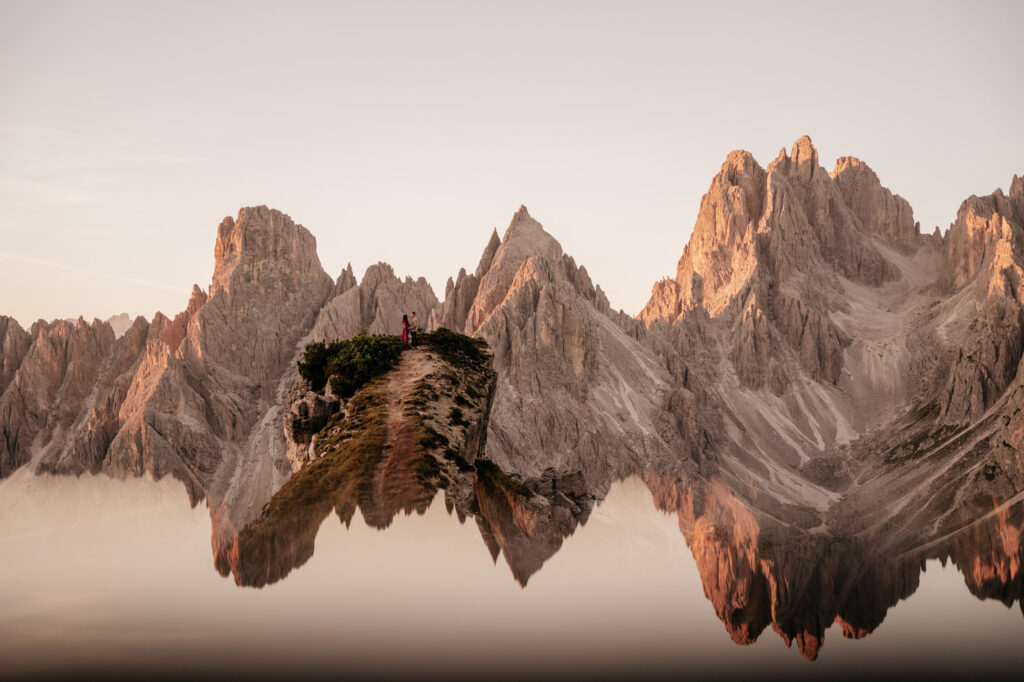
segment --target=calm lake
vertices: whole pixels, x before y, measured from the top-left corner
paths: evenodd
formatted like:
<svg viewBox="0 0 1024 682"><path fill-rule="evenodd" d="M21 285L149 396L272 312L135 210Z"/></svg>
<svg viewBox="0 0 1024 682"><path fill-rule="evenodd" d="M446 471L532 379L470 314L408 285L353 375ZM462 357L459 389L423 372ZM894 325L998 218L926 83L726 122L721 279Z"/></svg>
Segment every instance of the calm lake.
<svg viewBox="0 0 1024 682"><path fill-rule="evenodd" d="M0 488L0 677L31 678L166 676L471 678L622 677L800 678L937 676L973 678L1018 677L1024 668L1024 616L1019 606L973 597L956 566L929 560L914 594L892 607L874 632L858 640L844 638L837 624L829 627L816 661L808 661L767 626L751 646L735 644L706 596L701 574L675 517L657 509L648 488L637 478L620 481L522 588L502 555L495 562L472 518L460 523L439 494L424 514L399 514L384 531L367 526L358 510L347 528L332 514L320 525L312 558L279 581L261 588L240 587L216 571L211 553L211 519L204 504L192 509L177 482L34 476L20 470Z"/></svg>

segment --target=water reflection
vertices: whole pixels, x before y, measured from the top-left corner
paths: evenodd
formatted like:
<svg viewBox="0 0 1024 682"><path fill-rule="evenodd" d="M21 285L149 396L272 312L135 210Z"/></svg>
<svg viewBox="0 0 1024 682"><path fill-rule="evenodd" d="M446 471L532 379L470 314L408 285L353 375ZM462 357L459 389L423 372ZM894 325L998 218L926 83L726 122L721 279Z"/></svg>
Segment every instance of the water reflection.
<svg viewBox="0 0 1024 682"><path fill-rule="evenodd" d="M1024 535L1024 503L1019 495L1006 502L973 500L971 504L988 508L964 525L926 543L901 531L898 542L878 533L852 537L834 537L822 526L805 529L762 511L715 478L701 486L678 478L651 475L645 478L659 508L678 514L680 529L700 571L706 597L735 643L752 644L769 625L789 647L793 642L806 658L816 660L824 641L825 632L834 622L847 639L861 639L876 630L892 607L915 592L928 559L950 560L964 575L969 591L980 599L995 598L1009 606L1016 602L1024 610L1021 600L1021 540Z"/></svg>
<svg viewBox="0 0 1024 682"><path fill-rule="evenodd" d="M835 624L846 639L860 639L877 630L892 607L917 590L928 559L952 562L963 575L969 592L980 599L995 599L1021 608L1024 523L1024 497L975 499L945 517L959 519L957 527L943 527L932 536L916 536L903 530L887 536L878 532L849 537L834 536L821 521L794 522L792 513L778 515L776 507L765 510L718 478L701 479L676 473L646 472L641 477L659 510L676 515L683 539L695 559L707 600L735 643L754 643L768 627L812 661L823 647L826 630ZM486 460L449 470L442 476L424 476L416 461L406 462L407 471L383 470L373 458L349 464L345 475L324 483L300 505L269 504L260 517L223 543L214 532L215 564L222 575L232 575L238 585L261 587L280 580L312 558L318 529L331 512L348 528L358 508L367 525L384 531L399 513L425 513L435 495L442 495L447 511L462 523L472 519L494 562L503 557L515 581L524 587L601 502L608 488L589 488L580 474L558 476L552 470L533 480L510 476Z"/></svg>
<svg viewBox="0 0 1024 682"><path fill-rule="evenodd" d="M234 534L221 514L215 514L213 542L215 566L222 576L232 575L239 586L261 587L279 581L313 556L315 538L323 521L334 511L342 524L348 528L358 508L367 525L384 531L398 514L424 513L441 487L448 514L454 513L461 523L472 517L479 529L480 535L494 561L503 555L516 581L525 587L529 579L561 547L562 541L586 520L594 504L594 496L586 489L581 475L557 476L552 469L537 479L525 481L508 475L484 459L471 466L453 464L443 476L424 475L424 462L412 458L399 464L378 456L362 458L343 453L349 459L339 464L324 457L303 470L309 477L293 477L264 509L262 515Z"/></svg>
<svg viewBox="0 0 1024 682"><path fill-rule="evenodd" d="M34 477L35 493L18 497L8 486L0 489L0 636L7 642L5 675L42 665L101 675L130 661L132 674L171 670L185 660L199 673L230 668L236 674L293 676L297 660L327 676L343 670L376 675L443 675L456 668L466 675L656 675L795 677L934 671L957 665L975 675L1018 670L1023 661L1019 571L1022 512L1020 501L991 508L954 533L886 554L863 538L843 540L794 528L746 500L719 479L699 484L663 473L617 482L576 519L556 481L519 481L483 466L440 488L423 515L416 505L395 509L385 530L380 530L379 503L363 515L360 499L346 526L329 509L313 527L316 556L263 590L239 589L210 570L207 511L188 508L177 485L92 478ZM783 646L768 624L798 644L831 638L813 666ZM270 544L243 567L286 566ZM884 618L886 622L868 640L853 642L837 634L865 635ZM757 643L738 649L723 628L742 641ZM891 608L898 599L917 590L915 598ZM1015 605L1010 612L992 598ZM522 590L515 578L530 579Z"/></svg>

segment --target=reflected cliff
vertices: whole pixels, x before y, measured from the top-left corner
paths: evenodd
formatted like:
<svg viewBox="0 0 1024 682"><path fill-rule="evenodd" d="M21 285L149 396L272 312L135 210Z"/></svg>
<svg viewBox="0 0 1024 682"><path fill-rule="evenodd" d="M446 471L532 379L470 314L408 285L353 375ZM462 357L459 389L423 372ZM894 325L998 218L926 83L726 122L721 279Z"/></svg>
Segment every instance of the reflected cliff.
<svg viewBox="0 0 1024 682"><path fill-rule="evenodd" d="M141 650L131 677L171 670L185 659L206 676L227 666L239 674L291 679L297 659L328 677L341 669L358 676L439 677L458 667L469 680L500 668L511 678L642 675L774 679L947 673L950 665L967 677L1014 678L1023 663L1020 568L1024 515L1020 498L975 500L980 512L953 530L896 546L868 536L834 537L820 524L802 529L785 510L762 508L719 479L697 482L669 472L645 472L591 492L572 476L518 479L481 460L454 477L421 478L413 461L403 471L414 487L377 484L403 472L376 461L350 462L348 482L286 515L266 514L223 546L229 581L210 570L208 510L189 507L177 483L89 476L79 479L21 474L0 485L0 634L9 645L5 674L19 675L60 652L67 657L54 663L52 678L124 670L125 651ZM818 658L810 665L795 650ZM263 589L238 589L235 581Z"/></svg>
<svg viewBox="0 0 1024 682"><path fill-rule="evenodd" d="M581 475L556 476L552 469L537 479L525 480L505 473L486 459L471 465L459 460L440 467L429 453L395 460L374 444L360 444L314 461L289 480L258 517L235 534L223 515L214 512L213 550L215 566L222 576L232 575L239 586L260 587L279 581L313 557L315 539L324 520L334 512L342 524L349 528L358 509L366 525L384 531L398 514L425 513L441 489L446 509L463 523L472 518L494 562L502 555L517 582L525 587L528 581L561 546L564 539L586 520L594 504L594 495L585 489ZM374 439L374 429L361 429L360 439Z"/></svg>
<svg viewBox="0 0 1024 682"><path fill-rule="evenodd" d="M961 525L931 536L902 532L890 538L876 532L844 537L830 533L825 522L806 510L763 508L718 478L696 479L676 473L646 471L639 477L651 494L655 509L676 515L681 534L697 565L706 599L734 643L753 644L769 628L811 661L819 656L828 629L834 624L846 639L861 639L878 629L891 609L918 589L927 561L934 559L955 565L972 595L1023 608L1021 564L1024 554L1024 497L975 499L955 511ZM556 476L552 469L534 480L509 475L486 459L434 472L414 458L397 468L379 453L365 458L352 457L331 475L329 463L321 459L309 466L316 488L283 489L288 505L277 495L259 518L225 541L214 540L215 564L223 576L232 575L237 585L261 587L278 581L311 559L320 525L333 513L349 528L358 510L366 525L385 532L398 514L423 514L439 495L453 521L474 523L493 561L503 558L514 580L524 587L602 502L609 488L588 490L581 475Z"/></svg>
<svg viewBox="0 0 1024 682"><path fill-rule="evenodd" d="M1024 494L1002 501L993 498L975 499L956 511L961 519L973 508L975 515L958 527L938 537L911 536L903 529L894 537L873 533L846 537L829 534L826 525L798 524L757 507L716 478L700 486L673 476L651 475L644 477L658 508L677 514L681 532L696 561L706 596L732 639L739 644L752 644L769 625L789 647L793 642L806 659L816 659L824 643L825 631L835 623L846 638L861 639L879 627L892 607L916 591L928 559L951 561L962 574L970 592L980 599L997 599L1008 606L1017 603L1022 609L1021 542L1024 537Z"/></svg>

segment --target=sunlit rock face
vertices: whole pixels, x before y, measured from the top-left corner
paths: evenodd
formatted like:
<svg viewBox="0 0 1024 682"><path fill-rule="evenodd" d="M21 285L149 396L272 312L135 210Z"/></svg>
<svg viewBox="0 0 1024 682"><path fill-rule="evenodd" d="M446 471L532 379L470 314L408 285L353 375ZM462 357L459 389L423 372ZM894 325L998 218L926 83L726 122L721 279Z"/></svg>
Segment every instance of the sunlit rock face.
<svg viewBox="0 0 1024 682"><path fill-rule="evenodd" d="M209 496L213 504L227 504L242 517L261 505L285 478L281 426L272 419L283 400L281 378L293 369L300 339L306 336L335 285L319 266L313 235L278 211L259 207L243 209L236 219L226 218L217 231L214 274L209 294L196 287L186 310L171 320L157 313L151 325L140 317L119 339L107 322L36 324L33 341L3 397L4 473L34 458L40 471L72 473L105 471L114 475L170 474L184 481L194 499Z"/></svg>
<svg viewBox="0 0 1024 682"><path fill-rule="evenodd" d="M1020 288L1024 232L1020 221L1024 182L1015 176L1009 194L967 199L945 240L921 234L907 202L884 187L869 166L852 157L839 158L831 174L820 167L817 152L806 136L763 169L745 151L731 153L703 199L697 223L673 279L659 282L639 318L648 329L637 336L674 370L701 399L701 422L716 425L706 446L719 474L747 496L761 496L828 516L825 526L834 531L887 517L893 509L927 506L934 518L957 504L956 477L939 477L944 493L929 492L917 461L958 463L956 469L973 480L984 459L1006 461L992 476L1012 480L1020 457L1003 432L1020 406L1018 370L1024 345Z"/></svg>
<svg viewBox="0 0 1024 682"><path fill-rule="evenodd" d="M963 203L945 241L945 259L941 280L942 287L962 299L961 306L973 309L974 315L963 334L940 404L944 421L960 424L977 421L1000 397L1017 375L1019 361L1024 348L1024 179L1014 176L1008 197L1000 189L986 197L971 197Z"/></svg>
<svg viewBox="0 0 1024 682"><path fill-rule="evenodd" d="M436 320L462 326L464 333L486 339L494 353L499 380L488 432L487 457L505 470L536 478L548 467L563 473L581 472L590 483L599 487L628 472L643 460L687 458L693 461L694 472L699 468L703 424L692 424L698 442L688 441L678 422L665 412L670 397L682 406L695 399L685 387L675 387L665 365L634 336L640 332L626 316L611 311L605 294L527 211L520 206L500 243L493 234L473 275L461 275L451 288Z"/></svg>
<svg viewBox="0 0 1024 682"><path fill-rule="evenodd" d="M196 289L187 310L172 323L163 343L150 345L120 413L124 425L108 451L106 468L120 475L138 475L145 471L171 474L186 481L196 496L208 495L214 505L227 505L232 519L244 519L258 509L287 476L288 468L283 456L283 435L274 417L282 409L284 376L293 371L299 342L308 332L334 285L319 265L313 236L283 213L262 207L241 209L236 219L225 218L217 232L214 272L208 297Z"/></svg>
<svg viewBox="0 0 1024 682"><path fill-rule="evenodd" d="M29 333L24 330L15 319L0 315L0 397L4 393L29 349L32 339Z"/></svg>
<svg viewBox="0 0 1024 682"><path fill-rule="evenodd" d="M920 561L954 551L945 539L984 518L996 501L1012 499L1024 489L1021 429L1024 401L1021 277L1024 236L1020 220L1024 183L1015 176L1010 193L966 200L945 240L920 235L905 202L881 186L873 172L857 159L841 158L830 176L821 169L810 141L803 138L762 172L744 153L732 153L712 184L675 279L659 283L640 318L649 326L645 341L665 358L702 358L687 363L687 377L694 389L711 395L706 405L719 411L725 437L710 440L717 469L708 486L682 477L647 476L663 506L680 512L680 523L701 569L708 598L736 642L747 643L768 625L813 659L830 622L838 622L845 636L860 637L874 630L890 606L916 588ZM977 570L962 569L981 594L1015 589L1014 538L993 557L973 557ZM997 574L993 589L979 587ZM930 541L927 553L915 548Z"/></svg>
<svg viewBox="0 0 1024 682"><path fill-rule="evenodd" d="M338 289L343 289L327 303L319 313L313 331L314 340L327 340L351 337L362 331L372 334L400 334L402 329L402 316L416 313L419 325L424 328L438 302L429 284L421 277L414 281L408 277L403 280L397 277L389 264L377 263L367 269L361 282L356 284L349 268L339 279Z"/></svg>
<svg viewBox="0 0 1024 682"><path fill-rule="evenodd" d="M681 532L698 565L707 599L735 643L750 645L770 626L788 646L793 644L807 659L815 659L824 644L825 631L835 622L844 637L858 640L872 633L884 620L889 610L916 591L927 559L952 560L960 570L969 590L981 599L997 599L1008 605L1021 602L1022 593L1021 563L1024 558L1024 503L987 499L988 512L963 509L962 514L975 514L969 523L951 533L936 535L920 527L916 536L871 535L850 537L803 531L769 511L757 507L739 497L719 479L700 484L659 472L645 477L658 508L677 514Z"/></svg>
<svg viewBox="0 0 1024 682"><path fill-rule="evenodd" d="M20 353L22 358L0 401L0 428L3 436L0 440L0 475L9 475L13 470L46 453L65 449L64 434L74 429L79 421L87 416L90 398L102 367L115 343L114 334L110 326L97 320L90 324L80 318L76 323L60 320L47 324L40 322L33 326L33 339L30 347L22 354L23 340L18 333L20 328L8 326L12 364Z"/></svg>

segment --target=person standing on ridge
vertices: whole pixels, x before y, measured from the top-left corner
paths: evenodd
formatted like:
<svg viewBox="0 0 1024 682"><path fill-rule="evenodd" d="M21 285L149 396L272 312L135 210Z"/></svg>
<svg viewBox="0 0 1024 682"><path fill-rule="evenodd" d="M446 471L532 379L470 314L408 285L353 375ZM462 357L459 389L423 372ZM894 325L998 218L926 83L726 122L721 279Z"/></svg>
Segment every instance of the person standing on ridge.
<svg viewBox="0 0 1024 682"><path fill-rule="evenodd" d="M418 332L418 326L417 321L416 314L413 310L409 322L409 327L410 341L412 346L415 347L416 345L416 339Z"/></svg>
<svg viewBox="0 0 1024 682"><path fill-rule="evenodd" d="M401 336L404 345L404 349L409 349L410 324L407 315L403 315L402 324L403 324Z"/></svg>

